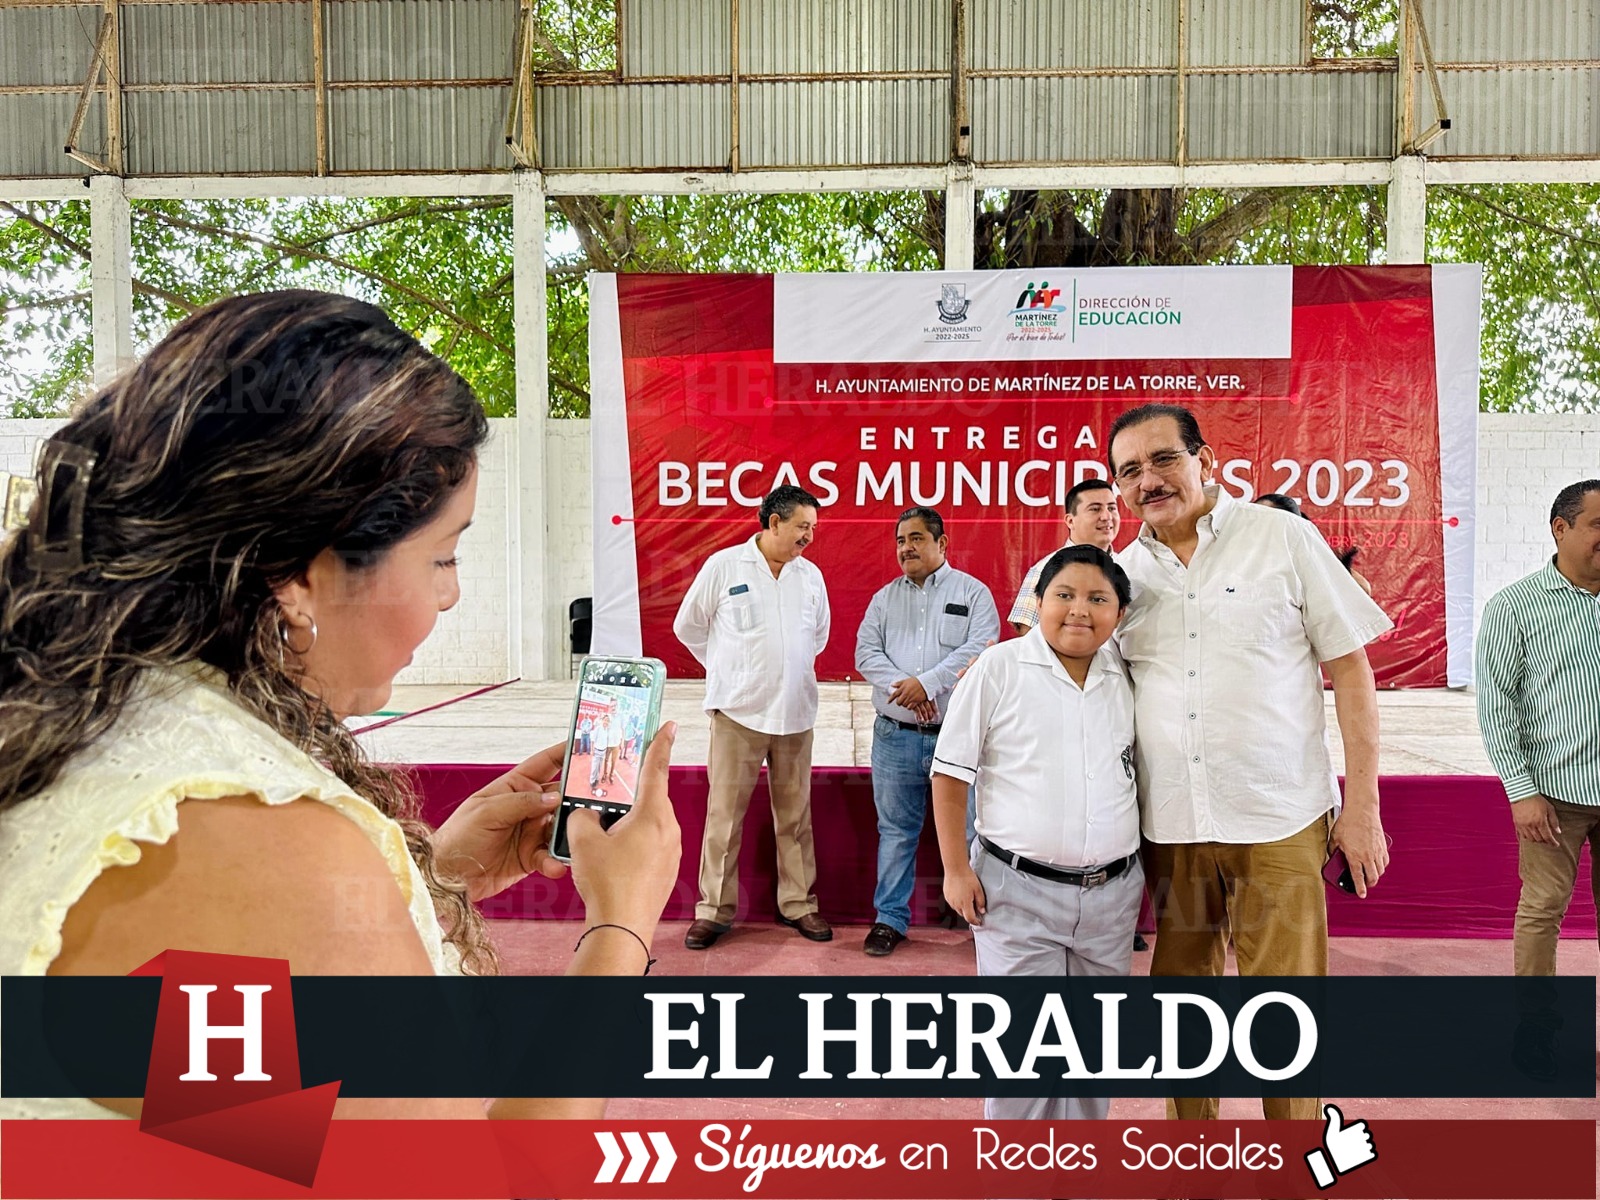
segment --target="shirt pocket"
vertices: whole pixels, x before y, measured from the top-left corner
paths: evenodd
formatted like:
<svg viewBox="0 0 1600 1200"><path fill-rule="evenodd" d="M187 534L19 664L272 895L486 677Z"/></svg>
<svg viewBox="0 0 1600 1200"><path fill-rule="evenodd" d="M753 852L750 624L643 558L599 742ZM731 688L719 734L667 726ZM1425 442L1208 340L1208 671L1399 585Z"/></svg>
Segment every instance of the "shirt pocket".
<svg viewBox="0 0 1600 1200"><path fill-rule="evenodd" d="M968 640L971 622L970 614L965 615L947 612L940 613L937 624L937 639L941 646L952 649L960 646Z"/></svg>
<svg viewBox="0 0 1600 1200"><path fill-rule="evenodd" d="M822 605L821 596L817 591L807 590L802 600L802 613L808 627L814 628L819 624Z"/></svg>
<svg viewBox="0 0 1600 1200"><path fill-rule="evenodd" d="M738 634L757 634L765 628L765 616L762 606L758 604L753 593L747 591L737 595L728 597L727 604L732 627Z"/></svg>
<svg viewBox="0 0 1600 1200"><path fill-rule="evenodd" d="M1245 582L1224 586L1217 595L1217 614L1225 643L1236 646L1261 646L1275 644L1290 636L1295 628L1300 627L1300 612L1280 583L1268 582Z"/></svg>

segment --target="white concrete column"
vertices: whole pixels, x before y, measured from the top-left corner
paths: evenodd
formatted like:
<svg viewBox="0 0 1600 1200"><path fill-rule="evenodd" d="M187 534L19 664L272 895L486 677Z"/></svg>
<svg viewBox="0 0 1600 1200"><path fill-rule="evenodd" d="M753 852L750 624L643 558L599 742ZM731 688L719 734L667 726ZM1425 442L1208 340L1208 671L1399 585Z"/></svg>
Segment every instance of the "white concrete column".
<svg viewBox="0 0 1600 1200"><path fill-rule="evenodd" d="M512 175L516 432L508 538L513 552L509 636L512 673L528 681L561 677L562 638L557 580L547 583L550 476L546 468L546 426L548 418L548 366L545 237L545 192L540 172L520 170Z"/></svg>
<svg viewBox="0 0 1600 1200"><path fill-rule="evenodd" d="M1387 190L1387 259L1390 264L1419 263L1426 262L1426 159L1419 155L1402 155L1394 160L1392 178Z"/></svg>
<svg viewBox="0 0 1600 1200"><path fill-rule="evenodd" d="M96 385L108 382L117 372L131 364L133 357L133 327L130 205L119 176L98 173L89 179L91 228L90 233L91 316L93 339L93 372Z"/></svg>
<svg viewBox="0 0 1600 1200"><path fill-rule="evenodd" d="M972 164L968 162L952 162L948 167L946 191L944 269L948 270L971 271L974 266L975 221L975 189Z"/></svg>

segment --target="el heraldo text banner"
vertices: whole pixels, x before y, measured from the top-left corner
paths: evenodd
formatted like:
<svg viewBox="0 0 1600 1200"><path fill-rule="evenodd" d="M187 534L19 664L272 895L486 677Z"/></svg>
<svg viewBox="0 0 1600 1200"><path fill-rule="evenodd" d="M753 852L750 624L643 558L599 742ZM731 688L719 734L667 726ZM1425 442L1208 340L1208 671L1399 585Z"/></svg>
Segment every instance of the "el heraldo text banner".
<svg viewBox="0 0 1600 1200"><path fill-rule="evenodd" d="M823 571L833 611L833 635L817 666L820 679L852 677L855 631L873 592L896 575L894 516L915 503L937 508L948 525L951 563L988 583L1004 619L1027 567L1063 542L1062 501L1074 482L1107 474L1105 434L1120 411L1155 399L1191 406L1218 458L1218 484L1242 500L1270 491L1294 495L1336 549L1359 547L1357 564L1397 628L1369 650L1381 686L1431 687L1470 682L1479 290L1477 266L1376 268L1268 267L1159 268L852 275L592 276L591 327L595 541L595 650L660 656L678 678L702 673L670 631L678 605L707 554L757 533L760 498L778 483L798 483L820 498L819 534L807 554ZM1138 532L1126 519L1119 547Z"/></svg>

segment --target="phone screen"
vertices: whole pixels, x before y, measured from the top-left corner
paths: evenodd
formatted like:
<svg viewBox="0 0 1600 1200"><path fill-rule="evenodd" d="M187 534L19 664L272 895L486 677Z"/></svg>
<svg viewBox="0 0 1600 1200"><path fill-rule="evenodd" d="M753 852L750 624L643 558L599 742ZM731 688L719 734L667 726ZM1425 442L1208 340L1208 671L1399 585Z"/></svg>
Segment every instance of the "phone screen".
<svg viewBox="0 0 1600 1200"><path fill-rule="evenodd" d="M552 843L553 852L561 859L569 857L565 823L573 810L586 807L599 813L603 827L609 828L629 810L635 799L642 753L651 736L658 668L644 662L591 658L584 660L563 778L563 798Z"/></svg>

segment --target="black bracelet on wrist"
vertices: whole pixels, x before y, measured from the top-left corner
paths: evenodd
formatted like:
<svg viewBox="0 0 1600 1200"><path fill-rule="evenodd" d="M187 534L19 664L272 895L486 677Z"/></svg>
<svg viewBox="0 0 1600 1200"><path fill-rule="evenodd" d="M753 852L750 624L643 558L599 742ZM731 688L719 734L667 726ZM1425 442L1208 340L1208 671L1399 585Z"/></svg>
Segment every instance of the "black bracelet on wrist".
<svg viewBox="0 0 1600 1200"><path fill-rule="evenodd" d="M581 947L584 941L590 934L599 929L610 928L618 929L628 933L638 941L647 956L647 962L643 975L647 975L658 960L651 957L649 947L636 932L625 926L609 923L601 923L589 927L580 937L574 948L574 954Z"/></svg>

